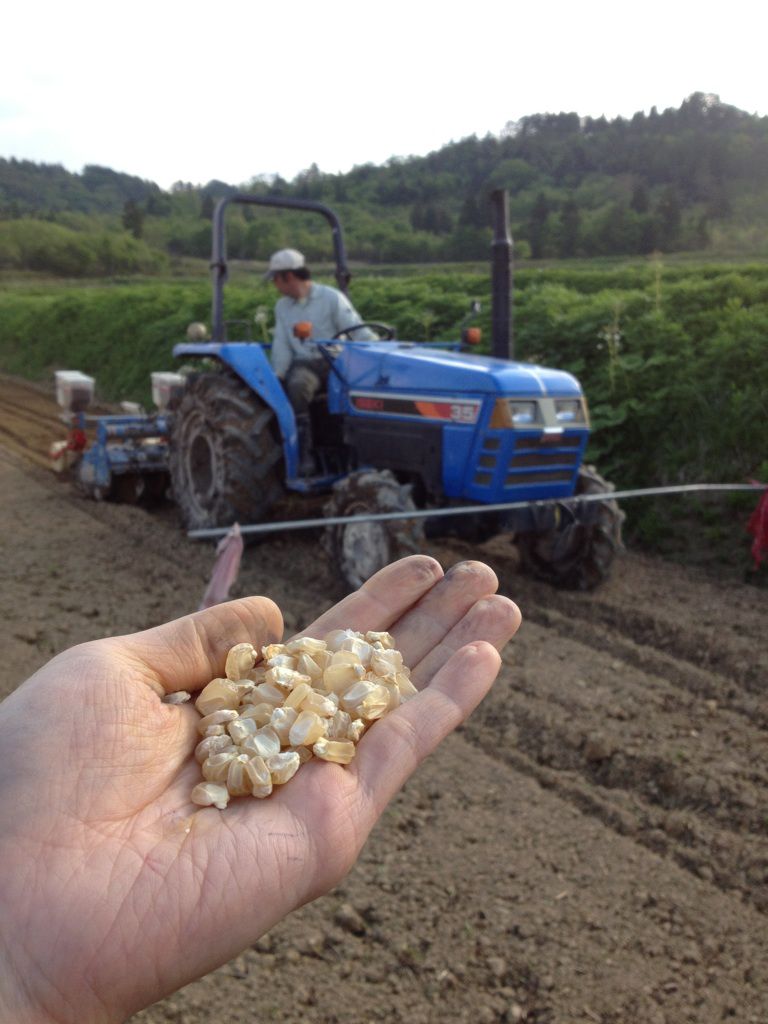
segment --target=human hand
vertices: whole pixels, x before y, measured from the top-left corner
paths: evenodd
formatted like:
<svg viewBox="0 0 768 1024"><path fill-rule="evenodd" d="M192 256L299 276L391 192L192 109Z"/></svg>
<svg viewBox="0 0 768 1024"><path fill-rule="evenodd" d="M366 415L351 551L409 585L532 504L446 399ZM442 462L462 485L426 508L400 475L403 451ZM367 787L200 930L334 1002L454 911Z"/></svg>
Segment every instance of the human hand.
<svg viewBox="0 0 768 1024"><path fill-rule="evenodd" d="M224 811L195 808L189 797L200 771L191 755L197 740L195 708L162 703L161 693L199 689L222 671L227 649L244 640L260 645L282 639L281 613L268 598L254 597L229 602L141 633L84 644L55 657L0 706L0 1020L23 1024L110 1024L121 1020L229 960L291 911L325 892L344 878L384 808L425 756L474 709L493 683L501 661L497 652L517 630L521 616L512 601L494 594L497 584L491 569L479 563L461 563L444 576L434 559L417 555L388 566L304 630L317 637L335 628L390 630L421 692L365 734L349 768L313 760L267 800L237 799Z"/></svg>

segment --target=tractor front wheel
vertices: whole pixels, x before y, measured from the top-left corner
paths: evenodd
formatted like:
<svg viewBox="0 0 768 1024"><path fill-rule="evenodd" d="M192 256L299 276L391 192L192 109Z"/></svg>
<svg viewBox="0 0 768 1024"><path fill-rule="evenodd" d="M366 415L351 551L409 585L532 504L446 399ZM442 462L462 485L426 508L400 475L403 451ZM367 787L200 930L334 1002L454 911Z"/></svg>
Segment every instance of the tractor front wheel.
<svg viewBox="0 0 768 1024"><path fill-rule="evenodd" d="M190 380L180 404L173 417L169 459L173 496L185 526L190 529L221 527L263 520L281 491L277 467L282 454L280 445L273 432L275 414L238 377L228 372L199 374Z"/></svg>
<svg viewBox="0 0 768 1024"><path fill-rule="evenodd" d="M523 568L538 578L564 589L590 590L602 583L609 575L613 560L621 545L621 526L625 516L614 499L588 504L582 513L578 508L572 513L561 509L558 523L554 528L541 532L522 532L517 535L516 540ZM613 486L597 473L594 466L581 466L575 495L608 494L614 490Z"/></svg>
<svg viewBox="0 0 768 1024"><path fill-rule="evenodd" d="M424 538L423 520L396 519L392 520L353 522L328 526L325 531L324 544L334 569L351 589L356 589L381 568L400 557L419 552ZM390 471L361 470L351 474L336 484L331 498L323 511L327 517L358 516L374 513L416 511L408 485L401 485Z"/></svg>

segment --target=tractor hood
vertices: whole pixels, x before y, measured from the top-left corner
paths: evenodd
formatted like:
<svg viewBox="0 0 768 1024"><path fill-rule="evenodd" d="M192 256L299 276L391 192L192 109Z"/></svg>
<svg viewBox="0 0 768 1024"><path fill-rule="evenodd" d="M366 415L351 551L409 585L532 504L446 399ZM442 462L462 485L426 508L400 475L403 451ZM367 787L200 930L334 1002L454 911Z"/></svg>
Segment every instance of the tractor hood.
<svg viewBox="0 0 768 1024"><path fill-rule="evenodd" d="M408 390L469 393L491 393L520 396L580 396L582 392L578 381L569 373L535 365L508 361L485 356L448 351L407 342L356 342L347 344L335 362L347 384L352 387L386 387L395 390Z"/></svg>

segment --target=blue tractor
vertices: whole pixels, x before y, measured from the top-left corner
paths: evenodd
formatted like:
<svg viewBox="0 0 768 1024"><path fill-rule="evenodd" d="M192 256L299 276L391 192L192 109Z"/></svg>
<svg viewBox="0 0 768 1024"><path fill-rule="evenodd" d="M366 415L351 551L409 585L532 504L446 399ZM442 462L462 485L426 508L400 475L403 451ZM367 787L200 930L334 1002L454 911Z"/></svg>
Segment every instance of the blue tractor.
<svg viewBox="0 0 768 1024"><path fill-rule="evenodd" d="M620 542L622 513L613 499L581 503L567 500L579 495L608 493L614 489L583 461L590 430L587 405L578 381L569 373L510 360L511 256L506 193L493 194L494 240L492 248L493 356L470 353L462 340L440 346L397 340L388 325L373 324L382 341L354 341L354 331L319 345L330 365L327 392L317 398L311 411L316 473L302 477L295 414L268 358L267 345L230 339L222 303L227 271L224 213L231 202L316 212L325 217L332 229L338 286L345 292L350 281L339 220L330 208L310 201L235 195L218 201L213 220L213 298L211 339L175 345L173 356L202 366L188 375L183 395L171 415L168 460L173 494L185 526L192 530L268 521L285 491L329 495L324 513L350 521L326 527L325 545L344 580L354 588L390 560L423 547L425 533L433 536L450 523L450 531L479 540L504 532L518 547L523 565L539 577L565 587L588 590L606 578ZM460 516L369 521L354 518L365 514L528 502L527 507ZM538 505L543 498L564 501Z"/></svg>

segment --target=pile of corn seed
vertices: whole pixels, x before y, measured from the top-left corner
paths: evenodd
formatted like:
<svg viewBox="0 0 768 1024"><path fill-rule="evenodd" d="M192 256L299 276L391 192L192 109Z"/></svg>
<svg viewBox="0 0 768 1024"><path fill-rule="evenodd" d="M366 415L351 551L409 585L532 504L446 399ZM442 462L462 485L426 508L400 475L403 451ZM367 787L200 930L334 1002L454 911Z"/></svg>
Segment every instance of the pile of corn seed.
<svg viewBox="0 0 768 1024"><path fill-rule="evenodd" d="M389 632L365 632L338 629L319 640L304 635L285 644L270 644L258 650L248 642L235 645L226 656L225 677L212 680L200 693L194 705L202 716L197 726L202 738L194 752L205 781L194 787L191 798L195 804L224 809L232 796L268 797L275 786L286 783L312 757L344 765L351 763L357 743L369 726L418 692Z"/></svg>

